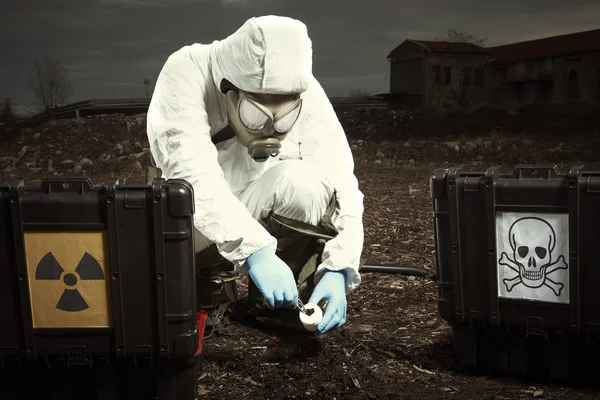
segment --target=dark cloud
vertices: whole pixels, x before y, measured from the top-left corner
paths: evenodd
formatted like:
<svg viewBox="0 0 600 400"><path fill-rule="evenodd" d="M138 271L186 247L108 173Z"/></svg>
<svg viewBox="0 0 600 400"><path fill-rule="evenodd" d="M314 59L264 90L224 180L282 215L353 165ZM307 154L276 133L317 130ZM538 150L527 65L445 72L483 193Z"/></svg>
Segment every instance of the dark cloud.
<svg viewBox="0 0 600 400"><path fill-rule="evenodd" d="M47 56L58 60L65 65L73 81L75 100L98 97L135 97L144 95L143 78L155 79L168 55L182 46L195 42L206 43L223 38L235 31L249 17L267 14L284 15L300 19L308 26L314 49L314 72L330 95L344 95L355 89L370 92L387 90L389 82L386 78L388 72L387 53L407 38L432 39L452 28L468 30L472 34L489 37L489 46L600 27L600 3L596 0L521 0L492 1L486 0L426 0L416 1L394 0L330 0L324 1L262 0L22 0L4 3L0 20L0 37L10 39L0 41L0 51L4 58L0 71L0 96L9 96L19 103L34 103L29 87L28 72L33 58Z"/></svg>

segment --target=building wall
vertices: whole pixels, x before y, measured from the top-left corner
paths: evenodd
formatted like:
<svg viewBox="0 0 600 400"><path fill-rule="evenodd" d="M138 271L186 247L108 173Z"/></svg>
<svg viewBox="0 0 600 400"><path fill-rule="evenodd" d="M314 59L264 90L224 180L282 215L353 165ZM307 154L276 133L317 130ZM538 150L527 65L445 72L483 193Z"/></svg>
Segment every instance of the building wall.
<svg viewBox="0 0 600 400"><path fill-rule="evenodd" d="M393 62L391 63L390 80L390 93L404 93L424 95L425 86L424 83L423 58L415 59Z"/></svg>
<svg viewBox="0 0 600 400"><path fill-rule="evenodd" d="M431 53L427 56L425 65L426 77L425 85L427 93L428 106L438 109L449 109L459 107L467 107L485 100L487 92L485 83L487 79L487 73L483 66L488 59L487 55L476 54L442 53Z"/></svg>
<svg viewBox="0 0 600 400"><path fill-rule="evenodd" d="M600 52L562 57L554 59L555 70L554 73L554 83L553 102L578 101L594 103L600 102L600 94L598 93L600 82Z"/></svg>
<svg viewBox="0 0 600 400"><path fill-rule="evenodd" d="M556 67L552 58L526 61L521 61L503 64L494 64L488 67L490 75L489 87L490 85L490 102L494 104L519 106L524 104L543 103L548 103L553 101L553 87L554 75Z"/></svg>
<svg viewBox="0 0 600 400"><path fill-rule="evenodd" d="M389 56L390 66L390 93L394 98L393 102L399 107L422 107L426 101L425 97L425 83L424 70L423 66L425 49L420 45L411 41L406 41L391 52Z"/></svg>
<svg viewBox="0 0 600 400"><path fill-rule="evenodd" d="M423 64L424 48L420 45L410 41L406 41L394 49L389 55L390 67L390 93L395 94L406 93L424 95Z"/></svg>
<svg viewBox="0 0 600 400"><path fill-rule="evenodd" d="M499 66L492 66L487 68L489 78L486 84L487 95L490 103L495 104L508 104L518 102L518 99L511 86L505 84L508 74L508 66L501 65Z"/></svg>

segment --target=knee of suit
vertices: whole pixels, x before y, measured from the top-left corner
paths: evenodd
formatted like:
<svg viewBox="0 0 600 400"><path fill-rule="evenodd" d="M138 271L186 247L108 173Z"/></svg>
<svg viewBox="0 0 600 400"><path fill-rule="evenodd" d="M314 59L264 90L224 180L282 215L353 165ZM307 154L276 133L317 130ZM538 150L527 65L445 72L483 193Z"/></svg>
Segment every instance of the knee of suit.
<svg viewBox="0 0 600 400"><path fill-rule="evenodd" d="M333 188L325 174L313 165L301 160L287 160L275 166L271 172L277 175L278 179L273 208L273 213L292 219L315 225L320 222L327 209L333 194Z"/></svg>

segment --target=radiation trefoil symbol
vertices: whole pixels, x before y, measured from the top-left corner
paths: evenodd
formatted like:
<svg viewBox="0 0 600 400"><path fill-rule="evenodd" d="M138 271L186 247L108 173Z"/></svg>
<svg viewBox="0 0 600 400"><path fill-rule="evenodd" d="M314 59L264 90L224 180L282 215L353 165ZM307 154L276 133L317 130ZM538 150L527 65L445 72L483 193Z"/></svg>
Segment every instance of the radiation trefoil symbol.
<svg viewBox="0 0 600 400"><path fill-rule="evenodd" d="M76 286L79 280L105 280L104 273L101 266L95 258L86 252L82 257L73 273L66 273L61 266L52 253L48 252L40 261L36 270L36 280L62 280L66 287L56 306L57 309L68 312L77 312L85 310L89 308L88 304L78 291Z"/></svg>
<svg viewBox="0 0 600 400"><path fill-rule="evenodd" d="M526 217L515 221L510 228L508 237L513 256L512 260L504 251L498 263L507 267L518 274L512 278L502 279L507 291L511 292L514 287L521 284L531 289L535 289L545 286L551 289L556 296L559 297L564 287L564 283L553 281L550 277L556 271L569 268L562 254L555 260L556 256L554 252L556 241L556 235L554 230L548 222L540 218L534 217Z"/></svg>

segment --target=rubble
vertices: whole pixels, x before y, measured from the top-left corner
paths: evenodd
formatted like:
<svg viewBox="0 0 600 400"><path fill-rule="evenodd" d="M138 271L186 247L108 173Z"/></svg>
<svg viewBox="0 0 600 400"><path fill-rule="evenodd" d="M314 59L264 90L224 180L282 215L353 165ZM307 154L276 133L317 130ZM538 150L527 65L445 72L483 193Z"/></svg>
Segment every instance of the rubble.
<svg viewBox="0 0 600 400"><path fill-rule="evenodd" d="M355 140L350 140L356 165L375 163L382 164L389 160L397 163L420 166L474 165L479 167L497 165L513 165L526 163L576 164L586 159L586 164L600 160L600 153L593 149L600 148L600 140L598 136L573 137L572 141L567 145L560 147L557 139L540 137L529 139L529 145L525 146L521 137L515 135L511 136L491 136L487 140L477 141L465 139L453 142L451 146L443 142L440 138L422 139L412 139L409 147L404 146L404 142L398 141L390 141L385 144L374 141L364 141L361 146ZM478 145L478 143L491 143L488 145Z"/></svg>
<svg viewBox="0 0 600 400"><path fill-rule="evenodd" d="M86 118L83 123L73 120L56 120L31 129L22 129L19 135L10 141L0 142L0 183L10 179L25 177L28 181L41 179L47 176L99 176L106 178L114 176L120 179L127 177L134 171L140 178L144 167L149 164L149 144L146 137L145 122L140 116L128 117L120 115L105 115Z"/></svg>
<svg viewBox="0 0 600 400"><path fill-rule="evenodd" d="M518 133L525 136L543 135L548 136L580 135L592 132L600 132L600 108L578 103L565 105L553 105L525 106L520 108L518 113L510 113L508 109L482 106L471 112L462 113L458 112L439 113L429 110L390 110L386 108L345 108L337 110L338 117L348 136L353 139L403 139L411 137L430 138L450 138L462 136L479 136L486 132L509 133ZM475 140L476 146L489 146L484 143L485 139Z"/></svg>
<svg viewBox="0 0 600 400"><path fill-rule="evenodd" d="M599 145L598 130L592 135L577 132L598 122L600 118L591 118L591 122L571 119L570 138L565 140L565 135L554 135L567 124L555 126L547 135L540 134L524 119L533 117L526 112L508 118L516 127L511 131L504 131L507 124L498 114L499 111L483 108L467 116L430 118L424 126L425 114L412 111L397 111L379 108L356 109L337 111L341 124L345 129L357 166L375 164L382 167L401 165L412 167L423 165L429 167L455 165L502 165L534 162L555 163L577 163L581 160L596 160L594 148ZM41 179L47 175L60 176L86 175L103 178L112 177L140 180L144 167L150 163L150 151L146 133L145 114L134 116L112 115L95 116L79 120L57 120L29 129L21 129L19 135L8 141L0 142L0 182L19 177ZM425 127L439 126L438 132L425 134ZM563 122L568 119L564 113L556 112ZM476 130L476 134L468 134L468 130ZM538 120L543 119L536 110ZM556 116L546 116L549 121ZM578 147L577 142L586 144ZM482 129L487 124L489 129Z"/></svg>

